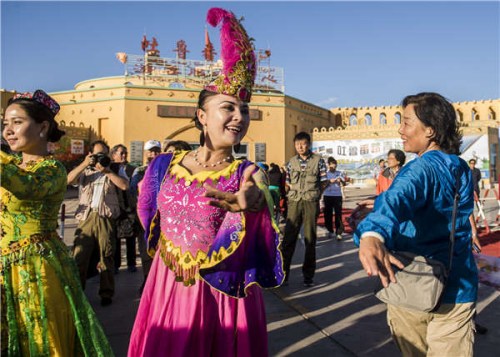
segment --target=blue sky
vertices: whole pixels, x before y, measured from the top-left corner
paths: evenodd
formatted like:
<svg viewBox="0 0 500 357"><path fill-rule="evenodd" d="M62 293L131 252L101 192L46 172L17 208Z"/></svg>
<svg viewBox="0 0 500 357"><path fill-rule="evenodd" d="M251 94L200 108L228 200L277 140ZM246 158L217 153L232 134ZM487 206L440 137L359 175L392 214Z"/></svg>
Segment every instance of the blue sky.
<svg viewBox="0 0 500 357"><path fill-rule="evenodd" d="M1 88L22 91L42 88L48 91L71 90L77 82L93 78L123 75L123 66L115 57L116 52L141 54L140 42L143 35L157 38L162 57L175 57L173 50L177 41L184 38L189 51L187 59L202 59L206 11L213 6L224 7L245 18L244 24L258 49L272 49L271 66L284 67L286 94L327 108L338 107L396 105L405 95L425 91L438 91L453 101L492 99L500 98L500 7L498 1L444 2L363 2L235 1L219 2L169 1L135 2L129 1L91 2L56 1L50 2L1 1ZM218 30L209 27L211 39L219 53Z"/></svg>

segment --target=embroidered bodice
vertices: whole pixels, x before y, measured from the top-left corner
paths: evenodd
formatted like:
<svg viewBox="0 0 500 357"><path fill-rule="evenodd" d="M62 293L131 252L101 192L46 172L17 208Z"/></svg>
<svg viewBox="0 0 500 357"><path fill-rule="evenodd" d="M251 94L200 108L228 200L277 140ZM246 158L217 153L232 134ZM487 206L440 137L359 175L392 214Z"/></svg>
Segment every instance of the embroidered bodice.
<svg viewBox="0 0 500 357"><path fill-rule="evenodd" d="M182 153L174 158L159 191L157 203L160 216L160 226L162 237L160 241L160 249L164 262L179 274L186 275L186 270L190 270L188 280L193 280L201 263L205 262L207 253L228 213L227 211L208 205L210 199L202 196L206 190L202 185L206 183L214 186L219 190L234 193L239 190L241 177L237 170L241 162L237 160L221 171L207 171L192 175L179 163L186 153ZM241 220L229 220L236 224L241 225Z"/></svg>
<svg viewBox="0 0 500 357"><path fill-rule="evenodd" d="M159 203L161 230L167 239L171 240L175 246L180 247L186 252L189 251L193 256L200 250L206 252L208 248L220 227L227 211L208 205L210 199L203 196L205 190L196 179L192 182L188 179L170 176L165 179L159 194ZM227 179L223 177L215 184L216 188L222 191L235 193L238 189L239 185L239 178L233 175ZM213 181L208 178L207 182L211 183Z"/></svg>
<svg viewBox="0 0 500 357"><path fill-rule="evenodd" d="M47 158L37 161L23 169L18 166L19 158L1 152L0 156L1 170L1 185L0 189L1 197L0 212L1 234L0 247L5 248L14 242L28 238L34 234L49 232L57 228L58 211L63 200L66 189L66 171L61 163L51 158Z"/></svg>

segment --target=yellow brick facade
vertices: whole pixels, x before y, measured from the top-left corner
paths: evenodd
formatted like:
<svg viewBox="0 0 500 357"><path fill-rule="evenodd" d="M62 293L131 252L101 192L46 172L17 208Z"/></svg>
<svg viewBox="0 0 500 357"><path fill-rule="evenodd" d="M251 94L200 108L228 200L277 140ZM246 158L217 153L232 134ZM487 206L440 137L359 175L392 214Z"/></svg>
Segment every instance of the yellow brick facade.
<svg viewBox="0 0 500 357"><path fill-rule="evenodd" d="M61 110L56 118L62 126L88 129L88 142L98 139L104 139L111 146L121 143L129 147L133 141L144 142L151 139L163 140L167 138L197 143L199 139L199 131L194 127L191 116L164 117L159 115L159 108L163 106L174 106L195 108L200 88L193 85L188 88L171 88L166 84L131 76L117 76L87 80L76 84L74 90L49 93L61 104ZM283 164L294 154L293 136L298 132L303 131L311 133L313 141L330 140L345 140L375 138L399 138L397 131L402 110L400 106L361 107L357 108L333 108L329 110L281 93L266 93L254 92L250 107L256 116L252 121L248 132L242 143L248 146L247 157L255 161L255 144L264 143L266 148L265 162ZM460 121L464 135L487 133L489 127L499 128L500 124L500 99L453 103ZM16 92L0 90L2 115L7 101Z"/></svg>
<svg viewBox="0 0 500 357"><path fill-rule="evenodd" d="M186 141L190 143L197 143L199 139L199 131L193 126L192 117L159 117L159 107L164 106L175 106L196 108L200 88L172 88L156 85L152 82L144 83L142 79L121 76L88 80L77 84L74 90L50 93L62 106L57 119L61 124L69 126L82 126L91 128L91 140L103 137L111 146L120 143L130 146L133 141L162 140L166 138ZM250 105L251 110L258 113L258 117L252 120L249 130L243 141L248 147L248 158L255 161L255 144L266 143L266 161L282 164L294 154L293 137L299 131L312 132L316 126L329 126L331 122L331 111L280 93L254 93Z"/></svg>

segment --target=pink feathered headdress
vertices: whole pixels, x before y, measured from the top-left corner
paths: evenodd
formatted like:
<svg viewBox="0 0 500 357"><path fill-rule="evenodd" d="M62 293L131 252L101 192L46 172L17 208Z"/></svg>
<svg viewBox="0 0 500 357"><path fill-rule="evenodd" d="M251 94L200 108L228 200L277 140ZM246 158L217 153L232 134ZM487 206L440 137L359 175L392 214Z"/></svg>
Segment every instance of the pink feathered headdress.
<svg viewBox="0 0 500 357"><path fill-rule="evenodd" d="M223 66L221 74L204 89L214 92L238 97L242 101L249 102L251 98L252 90L256 74L256 61L251 39L248 36L240 21L236 19L233 13L220 8L211 8L207 14L207 21L211 26L215 27L222 22L220 35L221 41L221 55Z"/></svg>

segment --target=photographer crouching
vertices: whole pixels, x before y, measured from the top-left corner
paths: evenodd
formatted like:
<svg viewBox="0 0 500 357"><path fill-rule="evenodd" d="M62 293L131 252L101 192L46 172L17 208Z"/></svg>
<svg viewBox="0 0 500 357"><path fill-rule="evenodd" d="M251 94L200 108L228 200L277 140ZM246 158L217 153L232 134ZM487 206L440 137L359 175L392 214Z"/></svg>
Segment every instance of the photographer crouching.
<svg viewBox="0 0 500 357"><path fill-rule="evenodd" d="M102 306L111 305L114 292L114 262L113 258L115 229L115 221L120 215L120 208L117 188L124 191L128 189L129 185L128 181L110 169L109 147L104 141L95 141L90 146L90 152L81 164L68 173L68 184L79 186L79 204L75 213L75 217L79 223L75 233L75 237L73 249L73 254L79 269L82 287L85 288L87 274L93 256L98 256L97 270L100 274L100 286L99 293Z"/></svg>

